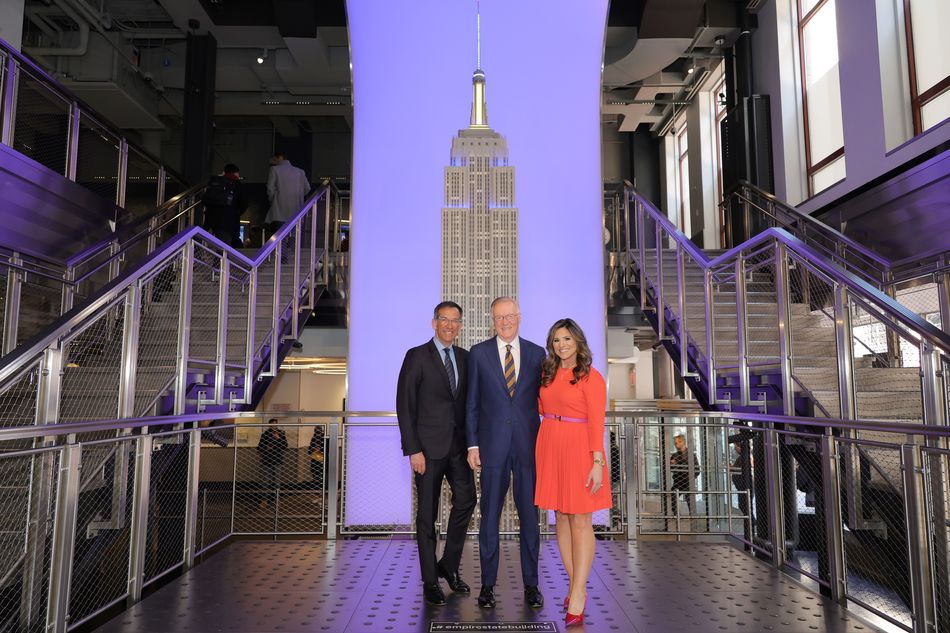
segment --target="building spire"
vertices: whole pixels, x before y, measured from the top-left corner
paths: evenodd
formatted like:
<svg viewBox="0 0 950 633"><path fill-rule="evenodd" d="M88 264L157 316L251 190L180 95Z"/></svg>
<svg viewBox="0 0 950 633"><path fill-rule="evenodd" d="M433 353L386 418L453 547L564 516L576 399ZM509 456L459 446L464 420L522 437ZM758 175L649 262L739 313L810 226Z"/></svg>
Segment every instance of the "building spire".
<svg viewBox="0 0 950 633"><path fill-rule="evenodd" d="M485 75L481 68L481 63L480 54L481 50L480 41L480 0L476 0L477 34L477 65L476 70L473 75L473 97L470 128L483 129L488 129L487 112L487 104L485 98Z"/></svg>

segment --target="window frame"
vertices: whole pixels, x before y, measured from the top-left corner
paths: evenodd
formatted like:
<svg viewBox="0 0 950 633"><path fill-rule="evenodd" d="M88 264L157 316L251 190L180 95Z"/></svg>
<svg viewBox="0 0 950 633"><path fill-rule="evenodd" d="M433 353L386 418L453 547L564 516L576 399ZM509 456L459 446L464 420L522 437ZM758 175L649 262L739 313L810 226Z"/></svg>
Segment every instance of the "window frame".
<svg viewBox="0 0 950 633"><path fill-rule="evenodd" d="M806 14L802 16L802 0L795 0L797 15L798 48L799 60L799 75L801 86L802 109L804 129L805 171L808 197L815 195L814 186L814 176L829 165L845 155L845 144L813 164L812 160L811 143L809 127L809 114L804 31L808 23L828 4L829 0L818 0L812 8ZM836 63L840 63L840 54Z"/></svg>
<svg viewBox="0 0 950 633"><path fill-rule="evenodd" d="M912 19L912 0L903 0L903 11L905 34L905 43L907 51L908 73L914 138L923 133L922 112L923 107L950 90L950 73L921 94L918 94L917 78Z"/></svg>

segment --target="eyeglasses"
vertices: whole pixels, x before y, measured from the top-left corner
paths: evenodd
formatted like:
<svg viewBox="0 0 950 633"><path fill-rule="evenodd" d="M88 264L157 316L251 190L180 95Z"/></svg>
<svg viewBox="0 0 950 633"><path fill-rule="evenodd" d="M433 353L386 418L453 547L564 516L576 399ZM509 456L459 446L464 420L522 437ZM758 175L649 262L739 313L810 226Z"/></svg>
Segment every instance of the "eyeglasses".
<svg viewBox="0 0 950 633"><path fill-rule="evenodd" d="M445 317L438 317L437 320L440 324L447 325L462 325L463 321L460 319L452 319Z"/></svg>
<svg viewBox="0 0 950 633"><path fill-rule="evenodd" d="M504 321L513 322L519 317L520 317L520 313L510 313L512 314L498 315L493 315L492 319L495 323L499 323Z"/></svg>

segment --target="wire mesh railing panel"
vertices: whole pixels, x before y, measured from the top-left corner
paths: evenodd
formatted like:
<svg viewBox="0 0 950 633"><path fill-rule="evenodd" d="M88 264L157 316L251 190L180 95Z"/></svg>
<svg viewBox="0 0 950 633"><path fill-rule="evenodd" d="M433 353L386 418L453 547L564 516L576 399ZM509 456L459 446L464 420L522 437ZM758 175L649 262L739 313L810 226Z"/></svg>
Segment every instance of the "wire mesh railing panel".
<svg viewBox="0 0 950 633"><path fill-rule="evenodd" d="M102 420L118 418L118 393L124 320L124 312L120 298L81 331L70 338L64 347L62 380L60 394L60 421L67 422L86 420Z"/></svg>
<svg viewBox="0 0 950 633"><path fill-rule="evenodd" d="M39 360L22 370L18 376L6 385L6 389L0 394L0 427L28 426L36 423L37 402L41 365Z"/></svg>
<svg viewBox="0 0 950 633"><path fill-rule="evenodd" d="M71 104L61 96L53 92L28 71L20 66L18 81L13 142L13 149L54 171L62 175L66 173Z"/></svg>
<svg viewBox="0 0 950 633"><path fill-rule="evenodd" d="M899 446L875 446L872 455L867 442L859 443L844 439L837 439L842 470L843 524L841 528L844 539L847 597L897 624L908 626L911 622L911 589L908 558L907 529L902 488L893 489L877 470L896 474L899 483L903 465Z"/></svg>
<svg viewBox="0 0 950 633"><path fill-rule="evenodd" d="M825 586L830 586L827 551L827 531L825 525L825 489L822 463L824 459L821 436L808 433L783 433L778 434L780 445L780 457L783 476L782 501L785 518L785 535L787 541L793 543L793 547L788 548L785 564L787 568L795 570L804 576Z"/></svg>
<svg viewBox="0 0 950 633"><path fill-rule="evenodd" d="M267 342L272 330L272 321L271 317L274 305L273 291L275 280L275 262L280 262L280 256L275 249L258 268L257 277L256 310L254 345L256 353Z"/></svg>
<svg viewBox="0 0 950 633"><path fill-rule="evenodd" d="M84 112L80 117L76 172L76 182L84 187L110 201L117 202L120 151L120 139L106 129Z"/></svg>
<svg viewBox="0 0 950 633"><path fill-rule="evenodd" d="M728 533L744 543L753 544L755 517L753 500L757 482L762 481L757 471L757 465L752 461L753 435L750 431L730 429L728 458L729 462L729 482L730 494L727 499L727 512L729 516L727 520Z"/></svg>
<svg viewBox="0 0 950 633"><path fill-rule="evenodd" d="M173 381L175 377L178 345L180 274L183 258L182 254L178 254L139 283L142 289L142 307L140 311L139 334L137 354L135 405L135 415L148 415L155 409L156 401Z"/></svg>
<svg viewBox="0 0 950 633"><path fill-rule="evenodd" d="M325 531L326 491L325 451L327 446L325 427L293 424L269 424L265 425L239 425L239 434L245 434L247 441L240 442L237 451L235 503L234 508L234 532L248 534L320 534Z"/></svg>
<svg viewBox="0 0 950 633"><path fill-rule="evenodd" d="M17 345L21 344L46 328L61 315L63 285L60 281L36 275L27 275L21 287L20 309L18 313L17 328Z"/></svg>
<svg viewBox="0 0 950 633"><path fill-rule="evenodd" d="M712 298L714 314L714 333L713 338L715 349L715 368L720 369L736 369L739 363L738 348L738 312L736 298L736 287L733 274L728 267L714 271L714 281L712 285Z"/></svg>
<svg viewBox="0 0 950 633"><path fill-rule="evenodd" d="M188 500L187 496L189 448L189 433L173 434L155 437L151 456L150 483L144 566L144 584L183 563L186 517Z"/></svg>
<svg viewBox="0 0 950 633"><path fill-rule="evenodd" d="M950 451L924 448L922 452L925 480L927 519L932 556L930 562L934 580L933 588L936 617L936 630L946 630L950 625Z"/></svg>
<svg viewBox="0 0 950 633"><path fill-rule="evenodd" d="M235 499L235 460L236 456L235 429L205 429L201 433L201 443L199 465L196 534L193 536L197 554L217 543L231 534Z"/></svg>
<svg viewBox="0 0 950 633"><path fill-rule="evenodd" d="M840 401L838 387L838 364L835 352L837 347L834 314L834 285L827 277L816 271L801 259L790 255L788 280L789 292L789 337L791 345L791 355L790 362L794 389L806 396L799 404L798 414L820 417L840 417Z"/></svg>
<svg viewBox="0 0 950 633"><path fill-rule="evenodd" d="M136 218L152 212L158 204L158 188L159 166L145 155L130 147L128 153L125 206L129 219Z"/></svg>
<svg viewBox="0 0 950 633"><path fill-rule="evenodd" d="M189 359L212 363L216 361L217 349L218 310L220 301L221 258L218 254L196 243L193 262L191 314L191 331Z"/></svg>
<svg viewBox="0 0 950 633"><path fill-rule="evenodd" d="M177 178L169 174L165 174L164 201L168 200L188 189L184 182Z"/></svg>
<svg viewBox="0 0 950 633"><path fill-rule="evenodd" d="M896 300L902 305L939 329L941 326L939 293L937 284L931 281L926 283L918 283L911 287L898 289L895 294Z"/></svg>
<svg viewBox="0 0 950 633"><path fill-rule="evenodd" d="M705 310L706 305L704 268L684 251L684 268L685 312L684 316L686 323L687 334L690 341L705 359L707 355L706 327Z"/></svg>
<svg viewBox="0 0 950 633"><path fill-rule="evenodd" d="M4 456L0 452L0 479L4 482L0 490L0 630L9 631L39 632L45 630L47 601L57 480L60 453L59 448L35 453Z"/></svg>
<svg viewBox="0 0 950 633"><path fill-rule="evenodd" d="M745 262L746 280L746 293L745 297L747 318L746 333L747 356L750 364L760 364L777 363L779 359L778 318L775 290L775 265L774 250L770 247L748 255Z"/></svg>
<svg viewBox="0 0 950 633"><path fill-rule="evenodd" d="M87 457L91 457L99 464L102 455L110 455L96 470L102 474L81 485L76 513L77 518L69 606L69 623L75 625L125 597L128 591L129 565L129 545L134 484L134 439L119 439L114 441L83 446L81 472L86 476Z"/></svg>
<svg viewBox="0 0 950 633"><path fill-rule="evenodd" d="M923 417L919 349L916 342L904 336L901 332L869 310L864 304L851 300L852 337L855 357L855 377L854 382L856 417L860 419L894 419L921 422ZM862 349L869 351L862 355Z"/></svg>
<svg viewBox="0 0 950 633"><path fill-rule="evenodd" d="M248 315L248 305L250 301L250 273L232 265L230 274L227 315L227 341L226 362L231 365L245 366L246 358L247 333Z"/></svg>
<svg viewBox="0 0 950 633"><path fill-rule="evenodd" d="M735 527L735 520L740 518L732 506L735 495L732 486L728 446L729 436L725 425L704 427L674 423L668 424L645 425L641 427L641 488L639 492L639 532L645 533L689 534L694 533L730 533Z"/></svg>
<svg viewBox="0 0 950 633"><path fill-rule="evenodd" d="M366 453L372 456L371 461L389 459L383 451L389 452L393 442L399 442L399 428L394 424L349 422L342 424L341 445L341 468L340 524L339 533L344 535L370 533L406 534L414 531L414 519L416 511L414 485L407 458L405 458L405 498L408 503L404 505L376 485L367 485L361 471L366 466ZM366 520L369 508L386 507L393 513L391 522L383 523L378 520L370 523ZM358 445L361 455L356 457L350 455ZM356 489L361 494L355 495Z"/></svg>

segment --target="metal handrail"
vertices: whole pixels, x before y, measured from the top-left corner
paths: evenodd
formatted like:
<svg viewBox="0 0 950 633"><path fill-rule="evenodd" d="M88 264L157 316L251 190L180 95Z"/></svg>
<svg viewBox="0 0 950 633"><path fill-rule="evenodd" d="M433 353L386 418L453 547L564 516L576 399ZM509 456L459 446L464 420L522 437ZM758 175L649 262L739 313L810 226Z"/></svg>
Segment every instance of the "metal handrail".
<svg viewBox="0 0 950 633"><path fill-rule="evenodd" d="M725 264L734 262L737 257L760 246L775 242L783 244L837 283L845 285L859 297L881 307L889 317L915 333L918 337L931 343L945 355L950 357L950 334L943 332L864 280L828 261L825 255L784 229L771 227L747 241L713 258L709 258L704 252L684 235L655 205L632 188L627 187L628 196L641 204L653 220L663 227L671 238L703 268L712 270Z"/></svg>
<svg viewBox="0 0 950 633"><path fill-rule="evenodd" d="M316 202L329 195L330 188L324 186L310 196L299 211L260 249L256 257L250 258L199 227L193 227L176 236L157 249L152 255L104 286L84 304L65 313L48 328L44 334L22 344L2 359L0 370L0 385L17 376L20 372L33 364L48 349L69 333L100 314L103 309L113 304L134 284L177 254L182 247L195 238L200 238L227 254L228 261L236 261L250 268L256 268L274 254L282 240L296 229L301 219L309 212L316 211Z"/></svg>

